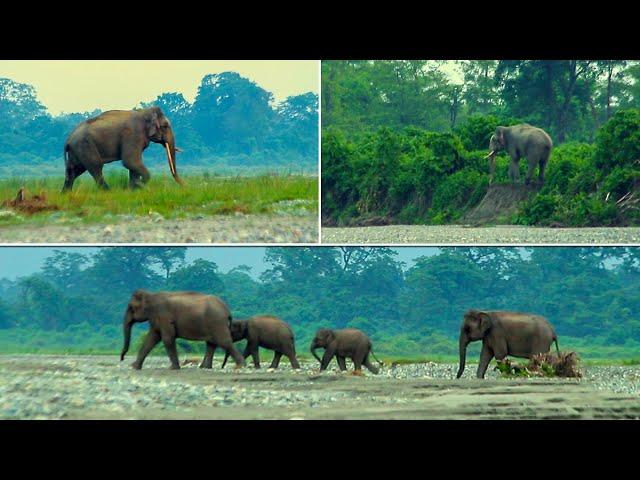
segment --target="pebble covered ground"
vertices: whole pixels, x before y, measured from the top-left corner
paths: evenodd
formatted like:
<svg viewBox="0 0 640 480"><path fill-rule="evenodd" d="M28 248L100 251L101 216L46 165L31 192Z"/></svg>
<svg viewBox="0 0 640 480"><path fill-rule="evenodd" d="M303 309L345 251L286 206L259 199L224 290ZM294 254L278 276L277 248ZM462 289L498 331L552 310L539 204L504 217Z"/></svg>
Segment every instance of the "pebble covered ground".
<svg viewBox="0 0 640 480"><path fill-rule="evenodd" d="M378 244L447 243L501 244L510 243L549 243L553 244L564 243L596 244L611 243L640 243L640 227L552 228L516 226L470 227L458 225L392 225L388 226L341 228L322 227L322 243L349 244L353 243Z"/></svg>
<svg viewBox="0 0 640 480"><path fill-rule="evenodd" d="M41 243L231 243L318 243L318 218L316 214L305 212L300 214L248 215L243 214L208 216L198 215L188 219L165 219L160 214L150 215L146 217L120 216L107 223L61 225L51 224L39 226L29 225L20 225L0 226L0 242Z"/></svg>
<svg viewBox="0 0 640 480"><path fill-rule="evenodd" d="M575 387L582 388L579 393L592 405L618 398L627 402L611 412L624 412L624 418L640 417L640 366L602 366L586 367L583 379L499 379L496 372L490 369L485 381L474 380L475 364L465 370L465 380L454 381L457 365L429 363L384 366L379 376L366 372L362 378L340 372L335 368L319 374L317 363L303 362L301 370L293 371L285 360L275 372L265 362L259 371L252 367L220 369L220 358L215 362L213 370L198 369L197 362L183 366L180 371L168 370L168 360L163 357L149 357L141 371L130 369L130 360L119 362L116 356L74 356L0 355L0 419L128 418L212 418L259 418L261 412L280 409L285 418L305 418L321 409L331 419L332 409L344 409L346 405L367 405L372 408L384 409L386 415L398 408L416 408L424 391L456 394L459 403L462 390L466 402L484 398L478 388L492 389L491 393L504 394L504 388L535 387L528 395L532 398L541 392L550 394L545 402L559 402L553 399L566 391L576 396ZM340 418L351 418L348 410L336 416ZM498 415L494 410L487 413L490 419ZM608 415L605 404L600 415ZM630 415L628 401L634 406Z"/></svg>

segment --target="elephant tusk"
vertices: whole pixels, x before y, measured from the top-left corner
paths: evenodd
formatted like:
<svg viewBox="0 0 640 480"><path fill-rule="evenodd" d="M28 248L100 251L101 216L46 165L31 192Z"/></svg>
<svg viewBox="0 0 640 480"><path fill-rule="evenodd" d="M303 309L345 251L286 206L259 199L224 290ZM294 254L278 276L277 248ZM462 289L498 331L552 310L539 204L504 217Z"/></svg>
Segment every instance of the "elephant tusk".
<svg viewBox="0 0 640 480"><path fill-rule="evenodd" d="M178 147L175 147L175 151L180 153L184 151L180 148Z"/></svg>
<svg viewBox="0 0 640 480"><path fill-rule="evenodd" d="M169 147L167 143L164 144L166 149L169 163L170 169L171 172L174 177L176 176L176 171L175 166L173 163L173 161Z"/></svg>
<svg viewBox="0 0 640 480"><path fill-rule="evenodd" d="M495 152L493 149L488 155L483 158L485 159L490 158Z"/></svg>

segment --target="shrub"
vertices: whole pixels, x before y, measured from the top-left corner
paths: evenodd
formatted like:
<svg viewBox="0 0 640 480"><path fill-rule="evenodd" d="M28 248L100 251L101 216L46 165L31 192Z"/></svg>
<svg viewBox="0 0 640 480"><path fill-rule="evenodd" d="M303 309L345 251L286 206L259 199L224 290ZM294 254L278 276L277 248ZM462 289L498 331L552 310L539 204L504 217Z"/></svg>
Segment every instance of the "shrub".
<svg viewBox="0 0 640 480"><path fill-rule="evenodd" d="M640 109L629 109L616 112L600 129L596 137L594 158L596 167L604 173L608 173L618 166L626 166L637 165L640 160Z"/></svg>

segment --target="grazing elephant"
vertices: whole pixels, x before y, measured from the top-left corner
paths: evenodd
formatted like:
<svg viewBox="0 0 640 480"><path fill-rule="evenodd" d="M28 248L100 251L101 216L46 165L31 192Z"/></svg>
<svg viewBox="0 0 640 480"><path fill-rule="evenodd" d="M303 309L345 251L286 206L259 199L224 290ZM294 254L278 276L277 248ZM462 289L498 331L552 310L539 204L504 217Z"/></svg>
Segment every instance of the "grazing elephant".
<svg viewBox="0 0 640 480"><path fill-rule="evenodd" d="M495 157L498 151L506 150L512 159L509 168L509 177L513 183L518 183L520 178L519 167L519 160L523 157L527 159L528 167L525 183L530 184L535 167L539 165L539 185L544 184L544 173L552 148L552 140L544 130L527 124L521 124L509 127L498 126L491 138L489 147L490 152L485 158L489 158L489 168L490 172L489 183L493 182L495 170Z"/></svg>
<svg viewBox="0 0 640 480"><path fill-rule="evenodd" d="M377 359L372 349L372 343L368 336L358 329L349 328L340 330L324 329L320 329L317 331L310 348L312 354L321 364L320 371L325 370L335 354L339 366L342 371L346 370L345 356L351 358L354 364L354 372L361 372L361 366L365 365L371 372L375 374L379 373L379 369L371 363L369 356L370 353L381 366L381 361ZM317 348L324 348L325 352L322 360L315 352Z"/></svg>
<svg viewBox="0 0 640 480"><path fill-rule="evenodd" d="M208 346L200 368L210 368L215 349L219 346L231 354L238 366L244 366L245 362L241 354L234 346L230 331L231 315L225 303L217 297L193 292L162 292L154 293L139 289L133 293L125 313L123 325L124 333L124 345L120 356L121 362L129 349L132 324L148 321L150 325L149 331L135 361L132 365L134 369L140 369L146 357L159 341L163 342L171 362L171 369L179 369L176 346L176 339L181 338L189 340L204 340Z"/></svg>
<svg viewBox="0 0 640 480"><path fill-rule="evenodd" d="M142 153L151 142L162 144L166 150L171 173L176 182L183 184L177 173L175 159L176 150L174 134L169 120L158 106L144 109L131 111L115 110L105 112L96 117L85 120L74 129L65 142L64 151L66 171L63 191L71 190L75 179L87 170L100 188L108 189L102 171L104 165L113 161L122 160L123 164L129 171L129 187L135 188L148 181L151 176L142 161Z"/></svg>
<svg viewBox="0 0 640 480"><path fill-rule="evenodd" d="M277 368L281 358L284 354L289 360L293 369L301 368L296 357L294 339L294 335L289 325L277 317L265 315L266 316L255 316L246 320L235 321L231 323L230 328L233 341L236 342L246 338L247 344L244 353L245 360L250 355L252 356L255 368L260 368L259 353L259 347L275 350L274 356L270 368ZM226 365L229 354L228 351L223 361L222 368Z"/></svg>
<svg viewBox="0 0 640 480"><path fill-rule="evenodd" d="M459 336L459 347L460 363L456 378L461 378L465 368L466 348L470 342L482 340L482 347L477 374L477 378L483 378L493 356L498 360L503 360L507 355L522 358L530 358L536 354L549 352L551 345L554 341L559 354L557 336L553 327L546 318L533 314L504 311L484 311L470 310L465 313Z"/></svg>

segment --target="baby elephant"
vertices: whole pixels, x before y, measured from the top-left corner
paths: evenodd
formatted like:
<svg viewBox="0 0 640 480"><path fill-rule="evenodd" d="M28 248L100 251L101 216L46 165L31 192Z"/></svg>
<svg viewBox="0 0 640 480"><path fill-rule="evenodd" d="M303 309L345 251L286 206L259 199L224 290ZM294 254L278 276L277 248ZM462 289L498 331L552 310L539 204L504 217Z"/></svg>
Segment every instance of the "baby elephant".
<svg viewBox="0 0 640 480"><path fill-rule="evenodd" d="M250 355L252 356L255 368L260 368L259 353L259 347L274 350L274 356L270 368L277 368L281 358L284 354L289 360L293 369L298 369L300 366L296 358L294 339L294 335L288 324L279 318L272 316L265 315L263 316L257 316L244 320L233 321L230 325L231 335L234 343L246 338L247 344L244 353L245 360ZM222 366L224 368L230 354L226 354Z"/></svg>
<svg viewBox="0 0 640 480"><path fill-rule="evenodd" d="M371 372L375 374L379 373L379 369L371 363L369 356L370 353L381 366L382 362L375 357L372 348L372 343L368 336L358 329L349 328L340 330L324 329L319 329L316 334L311 344L311 353L321 364L320 371L325 370L335 354L339 366L342 371L346 371L345 357L351 358L354 363L354 373L361 373L361 366L365 365ZM325 352L321 360L315 351L318 348L324 348Z"/></svg>

